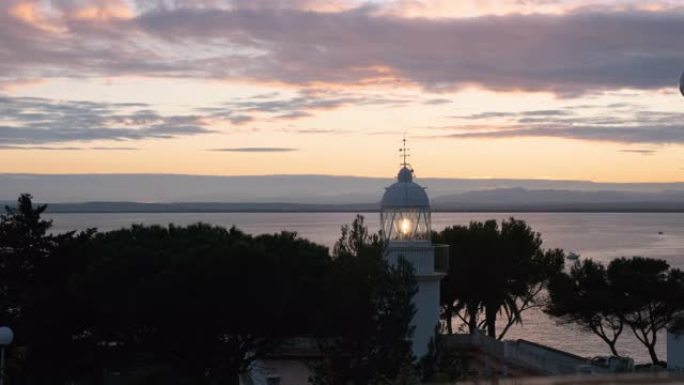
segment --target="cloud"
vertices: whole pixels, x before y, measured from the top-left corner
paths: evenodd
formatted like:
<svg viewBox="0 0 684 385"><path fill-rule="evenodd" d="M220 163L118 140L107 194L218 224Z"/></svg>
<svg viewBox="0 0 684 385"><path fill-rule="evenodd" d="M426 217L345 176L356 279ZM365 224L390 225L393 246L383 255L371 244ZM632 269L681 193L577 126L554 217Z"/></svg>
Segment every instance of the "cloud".
<svg viewBox="0 0 684 385"><path fill-rule="evenodd" d="M319 8L308 2L291 2L290 6L276 7L260 1L258 6L235 5L219 6L219 2L203 1L199 3L179 2L177 7L140 7L138 14L127 14L116 4L102 8L88 20L63 15L61 20L22 19L12 15L5 6L0 19L0 80L36 79L58 75L69 77L131 75L233 79L308 85L326 83L405 86L415 84L431 90L452 90L471 85L497 90L547 91L566 96L575 96L583 93L625 88L652 89L675 86L684 58L684 8L645 10L630 8L581 9L561 14L512 14L466 18L411 18L379 12L372 6ZM37 27L54 23L61 33Z"/></svg>
<svg viewBox="0 0 684 385"><path fill-rule="evenodd" d="M100 146L88 147L62 146L27 146L5 145L0 145L0 150L28 150L51 151L87 151L91 150L104 151L137 151L138 149L134 147L104 147Z"/></svg>
<svg viewBox="0 0 684 385"><path fill-rule="evenodd" d="M212 149L208 151L231 152L258 153L267 153L284 152L288 152L299 151L294 148L272 147L239 147L237 148L226 148Z"/></svg>
<svg viewBox="0 0 684 385"><path fill-rule="evenodd" d="M449 0L401 0L383 3L383 13L409 17L436 17L440 18L453 17L471 17L489 15L524 14L565 14L584 9L605 10L645 10L649 11L670 9L675 7L676 2L667 0L622 0L618 1L610 0L501 0L493 1L471 0L461 0L457 1Z"/></svg>
<svg viewBox="0 0 684 385"><path fill-rule="evenodd" d="M448 104L452 102L450 99L442 98L432 98L434 99L429 99L424 101L423 104L428 105L439 105Z"/></svg>
<svg viewBox="0 0 684 385"><path fill-rule="evenodd" d="M12 145L35 146L51 143L74 142L85 142L101 140L121 141L125 140L164 139L214 132L206 127L200 115L176 115L164 116L150 109L148 105L137 103L102 103L79 101L57 101L41 98L0 96L0 143L6 146ZM45 147L35 149L51 149Z"/></svg>
<svg viewBox="0 0 684 385"><path fill-rule="evenodd" d="M289 133L302 134L342 134L354 132L351 130L329 129L317 128L288 128L283 130L284 131Z"/></svg>
<svg viewBox="0 0 684 385"><path fill-rule="evenodd" d="M570 111L562 109L554 109L550 110L536 110L503 112L499 111L489 111L462 116L462 115L453 116L452 118L470 120L487 120L499 118L537 119L538 118L552 118L571 114Z"/></svg>
<svg viewBox="0 0 684 385"><path fill-rule="evenodd" d="M550 137L591 141L622 143L677 144L684 144L684 113L645 110L642 106L624 104L625 109L606 116L602 109L588 109L572 106L561 109L512 112L501 112L495 111L452 117L467 122L467 124L442 127L432 127L433 129L448 132L438 137L465 138L503 138L526 137ZM624 150L628 152L646 154L646 150ZM491 119L505 119L493 125Z"/></svg>
<svg viewBox="0 0 684 385"><path fill-rule="evenodd" d="M253 98L242 100L234 100L226 103L226 107L234 111L285 114L291 114L309 111L320 111L331 110L350 105L359 106L391 106L404 105L413 102L413 98L408 97L388 96L369 93L313 88L303 88L293 96L287 98L277 94L272 97L264 96L260 98Z"/></svg>
<svg viewBox="0 0 684 385"><path fill-rule="evenodd" d="M635 127L613 126L575 126L558 124L528 128L524 127L517 127L477 132L449 134L444 136L454 138L503 138L526 137L551 137L592 141L599 141L623 143L680 144L684 144L684 125L643 126Z"/></svg>
<svg viewBox="0 0 684 385"><path fill-rule="evenodd" d="M75 146L54 147L44 145L71 142L114 141L130 141L150 139L164 139L205 134L216 132L210 126L226 122L233 126L233 130L240 130L239 126L259 120L294 120L311 116L314 111L333 109L351 105L362 105L384 107L411 103L415 98L387 97L355 92L304 89L292 96L285 97L279 94L263 95L249 99L236 98L219 105L194 108L186 115L164 115L147 103L115 103L80 101L62 101L43 98L0 96L0 141L6 149L66 150L95 149ZM348 131L300 127L282 128L283 132L299 134L334 134ZM252 131L258 130L253 127L248 127Z"/></svg>
<svg viewBox="0 0 684 385"><path fill-rule="evenodd" d="M333 110L349 106L369 106L381 108L386 107L401 106L416 102L417 98L409 97L386 96L365 92L357 92L337 90L329 90L313 88L305 88L298 91L292 96L284 96L278 93L264 94L249 98L238 98L225 102L221 107L201 107L196 109L197 113L216 119L228 121L234 125L242 125L263 118L271 120L295 120L314 116L313 112Z"/></svg>
<svg viewBox="0 0 684 385"><path fill-rule="evenodd" d="M241 125L250 122L254 120L254 117L247 115L231 115L227 117L229 121L235 125Z"/></svg>
<svg viewBox="0 0 684 385"><path fill-rule="evenodd" d="M293 120L312 116L312 114L308 112L302 111L295 111L291 112L275 116L275 119L282 120Z"/></svg>
<svg viewBox="0 0 684 385"><path fill-rule="evenodd" d="M647 156L652 155L656 153L656 150L648 149L622 149L624 150L620 150L620 152L629 153L633 153L642 155Z"/></svg>

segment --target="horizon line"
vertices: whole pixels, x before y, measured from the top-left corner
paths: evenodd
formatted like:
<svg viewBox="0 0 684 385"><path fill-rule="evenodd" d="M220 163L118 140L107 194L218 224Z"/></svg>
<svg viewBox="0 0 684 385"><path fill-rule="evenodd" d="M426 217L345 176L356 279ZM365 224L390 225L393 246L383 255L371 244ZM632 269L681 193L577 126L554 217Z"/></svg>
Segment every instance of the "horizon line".
<svg viewBox="0 0 684 385"><path fill-rule="evenodd" d="M166 173L162 172L154 173L105 172L101 173L81 173L77 172L67 173L34 173L0 172L0 176L80 176L170 176L193 177L224 178L276 177L320 177L343 178L374 179L395 179L395 175L389 176L375 176L344 174L319 174L315 173L295 174L280 173L276 174L200 174L174 173ZM599 184L684 184L684 180L662 181L608 181L585 179L557 179L528 177L524 178L500 177L458 177L436 176L422 176L415 179L424 180L430 179L451 180L464 180L481 181L490 180L513 181L539 181L562 182L577 182Z"/></svg>

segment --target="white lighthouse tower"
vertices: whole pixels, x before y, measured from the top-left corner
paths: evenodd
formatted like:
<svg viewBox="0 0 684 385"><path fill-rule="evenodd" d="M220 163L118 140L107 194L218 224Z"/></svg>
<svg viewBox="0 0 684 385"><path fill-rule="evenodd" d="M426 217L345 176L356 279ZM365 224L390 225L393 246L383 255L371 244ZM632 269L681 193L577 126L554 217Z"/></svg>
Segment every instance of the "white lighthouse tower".
<svg viewBox="0 0 684 385"><path fill-rule="evenodd" d="M424 188L413 181L414 177L413 171L406 161L405 138L402 150L403 162L397 177L397 182L386 188L381 204L381 222L384 236L388 242L385 254L390 264L396 264L400 255L412 264L418 285L418 291L413 299L416 310L413 321L415 328L413 338L413 353L418 359L428 352L428 344L439 322L440 281L448 270L448 246L431 244L431 214L429 200Z"/></svg>

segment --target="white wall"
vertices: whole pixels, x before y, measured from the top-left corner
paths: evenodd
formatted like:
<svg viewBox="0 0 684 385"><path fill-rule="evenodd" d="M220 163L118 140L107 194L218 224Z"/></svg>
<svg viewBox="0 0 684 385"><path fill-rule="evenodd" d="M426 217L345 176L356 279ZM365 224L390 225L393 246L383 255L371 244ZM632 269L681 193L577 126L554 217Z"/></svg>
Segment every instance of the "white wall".
<svg viewBox="0 0 684 385"><path fill-rule="evenodd" d="M684 371L684 333L676 334L671 331L667 333L667 361L668 369L676 370L680 370Z"/></svg>
<svg viewBox="0 0 684 385"><path fill-rule="evenodd" d="M429 277L417 277L418 291L414 297L414 303L416 307L416 313L413 320L413 325L415 326L413 338L413 350L414 354L418 359L425 355L428 351L428 345L429 341L434 335L435 328L439 322L439 292L440 286L439 284L441 276L431 276Z"/></svg>
<svg viewBox="0 0 684 385"><path fill-rule="evenodd" d="M434 266L434 247L428 242L412 242L408 243L391 242L387 250L387 260L392 265L396 265L399 256L403 257L413 266L418 288L413 300L416 310L412 324L415 328L413 334L413 354L418 360L428 352L428 343L434 336L435 328L439 322L440 281L445 274L441 273L435 273Z"/></svg>
<svg viewBox="0 0 684 385"><path fill-rule="evenodd" d="M519 339L514 341L504 341L504 355L507 359L515 361L526 365L542 372L554 375L565 374L573 374L577 372L577 368L588 363L586 359L582 357L529 341Z"/></svg>

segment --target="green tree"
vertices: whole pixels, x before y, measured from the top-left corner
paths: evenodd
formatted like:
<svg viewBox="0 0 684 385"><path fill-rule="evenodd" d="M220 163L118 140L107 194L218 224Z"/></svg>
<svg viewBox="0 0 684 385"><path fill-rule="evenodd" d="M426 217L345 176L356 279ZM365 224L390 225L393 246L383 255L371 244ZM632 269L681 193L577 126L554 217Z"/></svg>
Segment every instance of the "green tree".
<svg viewBox="0 0 684 385"><path fill-rule="evenodd" d="M564 256L561 250L543 250L540 235L534 231L523 221L511 218L502 222L500 227L494 219L484 222L472 222L467 226L453 226L433 235L433 240L437 243L444 243L450 245L450 266L448 274L442 282L441 304L448 331L452 332L451 325L453 316L459 317L471 332L484 327L490 337L502 339L513 324L522 323L522 313L530 308L541 306L540 295L549 278L562 271ZM496 319L501 315L505 316L505 323L503 329L497 333Z"/></svg>
<svg viewBox="0 0 684 385"><path fill-rule="evenodd" d="M435 327L435 337L431 339L428 348L428 353L419 360L422 381L429 383L453 382L464 379L469 369L469 365L468 352L466 348L450 346L444 343L444 337L441 333L439 327Z"/></svg>
<svg viewBox="0 0 684 385"><path fill-rule="evenodd" d="M5 213L0 218L0 298L2 309L2 322L12 325L21 316L26 299L26 288L30 285L35 284L37 279L37 271L43 261L47 259L56 245L54 238L47 235L47 231L51 226L51 221L41 219L41 214L47 209L47 205L33 206L31 194L22 194L18 199L16 207L5 206Z"/></svg>
<svg viewBox="0 0 684 385"><path fill-rule="evenodd" d="M335 246L330 274L327 278L325 288L327 306L323 310L322 321L319 338L319 345L326 358L313 366L312 381L316 384L354 384L358 385L388 383L405 374L405 369L414 363L411 351L412 319L415 312L412 300L417 288L411 265L403 259L395 266L389 266L383 257L383 247L380 235L370 235L363 223L363 217L358 215L351 227L343 226L341 238Z"/></svg>
<svg viewBox="0 0 684 385"><path fill-rule="evenodd" d="M237 383L237 375L248 370L253 362L269 353L285 339L302 331L309 299L304 293L307 284L319 287L323 284L313 278L322 276L329 257L326 248L296 238L294 234L286 233L255 238L236 230L197 224L186 227L134 226L130 228L97 235L85 252L92 257L88 273L80 283L80 291L95 309L89 334L102 346L109 347L105 353L110 367L129 368L141 365L148 367L160 366L193 383Z"/></svg>
<svg viewBox="0 0 684 385"><path fill-rule="evenodd" d="M588 259L575 263L568 273L559 274L552 279L548 287L549 298L544 311L548 314L558 319L560 324L576 324L583 330L595 334L608 345L612 354L619 356L616 343L624 328L624 321L623 317L626 311L627 299L623 294L613 288L603 265Z"/></svg>
<svg viewBox="0 0 684 385"><path fill-rule="evenodd" d="M467 226L456 226L448 227L438 233L433 234L433 242L447 244L449 245L449 270L447 276L441 281L440 300L445 318L448 333L452 334L452 317L457 316L468 328L469 332L474 333L479 327L479 314L483 304L481 294L485 289L486 264L478 262L486 259L490 259L495 252L493 247L498 237L498 230L495 220L484 222L472 222Z"/></svg>
<svg viewBox="0 0 684 385"><path fill-rule="evenodd" d="M47 205L34 206L30 194L23 194L18 198L17 207L6 207L6 213L0 217L0 324L12 326L16 335L11 362L16 382L33 384L66 382L78 378L79 374L92 369L92 361L88 352L89 345L82 338L82 323L88 312L76 299L70 289L70 278L84 268L83 260L78 258L74 250L90 240L93 231L78 233L71 232L57 235L47 234L52 222L41 218Z"/></svg>
<svg viewBox="0 0 684 385"><path fill-rule="evenodd" d="M659 363L655 348L657 341L658 332L669 326L684 310L684 273L677 269L672 269L666 261L640 257L614 259L610 262L607 269L599 263L588 260L576 263L569 272L555 277L549 286L549 301L544 311L559 319L561 323L574 323L600 337L610 347L612 354L617 355L616 341L627 325L636 337L647 349L654 365Z"/></svg>
<svg viewBox="0 0 684 385"><path fill-rule="evenodd" d="M607 274L614 290L627 300L627 309L622 316L625 322L633 332L636 337L647 349L654 365L660 363L655 350L658 332L669 326L684 309L684 273L678 269L672 269L666 261L662 260L635 256L631 258L620 258L612 260L607 269Z"/></svg>
<svg viewBox="0 0 684 385"><path fill-rule="evenodd" d="M308 336L314 334L319 321L320 314L313 310L322 308L325 304L326 299L322 290L325 278L331 267L331 260L327 248L298 237L296 233L290 232L280 232L282 233L261 235L254 238L255 244L275 257L275 268L282 282L280 287L283 291L279 294L287 308L275 313L281 316L278 322L283 331L292 336Z"/></svg>

